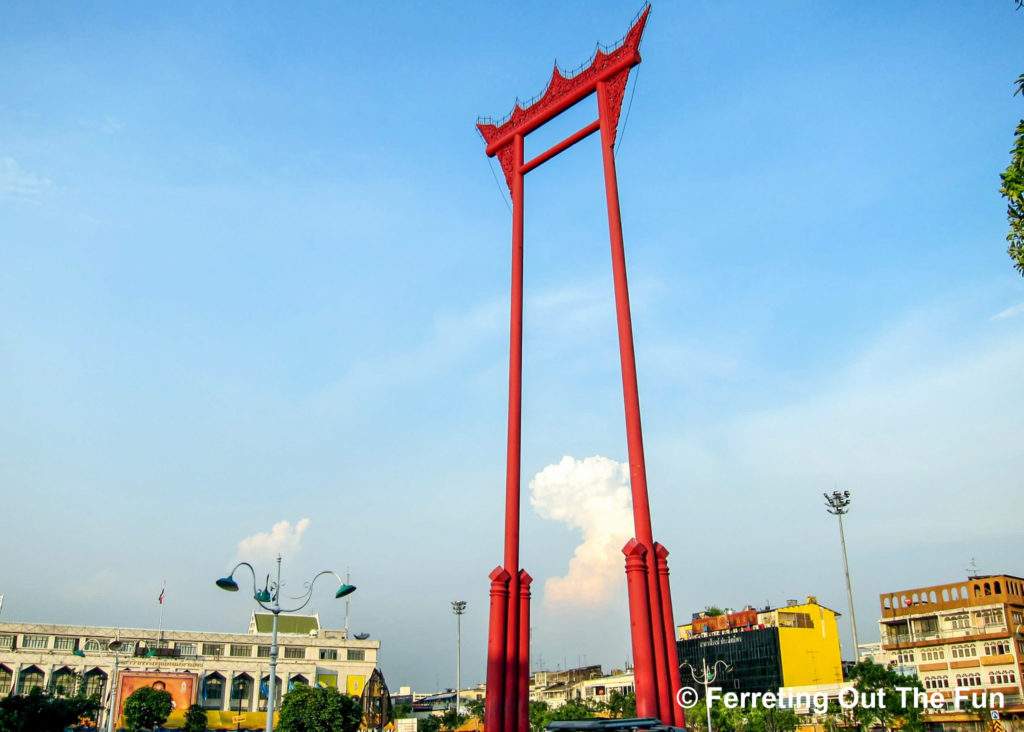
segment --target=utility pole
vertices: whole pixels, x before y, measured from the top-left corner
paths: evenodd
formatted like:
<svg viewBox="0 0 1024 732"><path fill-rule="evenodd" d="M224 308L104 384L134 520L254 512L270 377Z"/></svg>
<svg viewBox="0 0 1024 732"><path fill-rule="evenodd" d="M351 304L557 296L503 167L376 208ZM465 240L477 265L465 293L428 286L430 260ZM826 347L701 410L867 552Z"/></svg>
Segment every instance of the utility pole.
<svg viewBox="0 0 1024 732"><path fill-rule="evenodd" d="M840 492L836 490L830 495L825 492L824 496L826 500L828 513L836 515L838 519L848 601L851 620L851 625L854 649L854 663L859 662L859 648L850 577L842 519L843 515L849 511L850 495L849 491Z"/></svg>
<svg viewBox="0 0 1024 732"><path fill-rule="evenodd" d="M456 616L457 620L457 677L455 703L455 708L456 714L460 714L461 704L461 617L464 613L467 605L466 601L453 601L451 604L453 612Z"/></svg>

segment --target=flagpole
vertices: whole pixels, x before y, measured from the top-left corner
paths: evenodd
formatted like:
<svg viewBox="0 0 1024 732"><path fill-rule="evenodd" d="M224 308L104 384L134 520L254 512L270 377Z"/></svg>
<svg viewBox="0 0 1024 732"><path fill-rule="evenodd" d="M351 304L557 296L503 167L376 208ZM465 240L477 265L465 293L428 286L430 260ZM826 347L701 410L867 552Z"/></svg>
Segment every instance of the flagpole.
<svg viewBox="0 0 1024 732"><path fill-rule="evenodd" d="M162 626L164 607L164 595L166 587L166 580L165 580L159 597L160 611L158 629L158 643L163 641Z"/></svg>

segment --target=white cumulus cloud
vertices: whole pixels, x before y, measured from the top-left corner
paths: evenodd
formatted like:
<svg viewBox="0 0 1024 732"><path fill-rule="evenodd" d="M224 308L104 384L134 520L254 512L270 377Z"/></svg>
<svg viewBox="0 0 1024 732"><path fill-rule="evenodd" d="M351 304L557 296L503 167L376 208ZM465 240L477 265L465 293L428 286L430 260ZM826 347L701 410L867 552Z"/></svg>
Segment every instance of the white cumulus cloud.
<svg viewBox="0 0 1024 732"><path fill-rule="evenodd" d="M242 559L251 560L254 556L260 558L272 557L279 553L293 555L301 551L301 538L311 522L308 518L304 518L292 525L288 520L282 520L274 524L270 532L260 532L242 539L238 544L238 557Z"/></svg>
<svg viewBox="0 0 1024 732"><path fill-rule="evenodd" d="M531 504L541 517L561 522L581 532L583 542L576 548L566 576L546 579L544 586L544 602L549 606L595 605L605 602L624 576L624 560L621 549L633 534L633 527L628 465L600 456L588 457L580 461L566 455L559 463L545 467L530 482Z"/></svg>

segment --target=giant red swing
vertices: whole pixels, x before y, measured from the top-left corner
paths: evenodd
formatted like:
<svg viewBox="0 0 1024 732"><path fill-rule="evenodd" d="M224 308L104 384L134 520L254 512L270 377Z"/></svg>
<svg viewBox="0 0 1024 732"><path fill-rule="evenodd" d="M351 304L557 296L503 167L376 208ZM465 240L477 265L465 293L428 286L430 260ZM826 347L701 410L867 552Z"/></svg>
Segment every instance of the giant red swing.
<svg viewBox="0 0 1024 732"><path fill-rule="evenodd" d="M519 567L520 461L522 386L523 265L523 195L525 174L596 132L600 132L610 235L635 535L624 547L638 716L658 718L664 723L684 727L684 711L674 700L680 684L667 562L668 550L653 540L647 488L630 310L613 147L630 69L641 62L638 46L650 11L649 4L639 14L621 43L611 50L598 49L589 65L574 74L564 75L556 65L549 85L541 97L523 107L517 103L509 117L497 123L485 118L476 124L486 143L486 155L498 157L511 194L513 206L509 397L507 448L504 564L491 572L485 728L489 732L528 732L530 575ZM524 137L591 95L596 94L598 119L529 161L524 160Z"/></svg>

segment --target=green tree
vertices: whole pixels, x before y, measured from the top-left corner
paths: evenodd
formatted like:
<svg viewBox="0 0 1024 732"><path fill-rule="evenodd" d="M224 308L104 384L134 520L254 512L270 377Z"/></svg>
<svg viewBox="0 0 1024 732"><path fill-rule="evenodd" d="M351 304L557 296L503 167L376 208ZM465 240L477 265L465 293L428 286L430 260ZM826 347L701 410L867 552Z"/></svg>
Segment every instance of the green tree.
<svg viewBox="0 0 1024 732"><path fill-rule="evenodd" d="M424 718L419 718L417 728L419 732L440 732L441 726L441 717L436 715L431 715Z"/></svg>
<svg viewBox="0 0 1024 732"><path fill-rule="evenodd" d="M1024 119L1021 119L1015 130L1015 141L1011 153L1011 161L1005 172L1001 174L1002 186L999 193L1008 201L1007 214L1010 229L1006 237L1009 244L1007 252L1014 261L1015 268L1024 276ZM1015 95L1019 93L1024 97L1024 73L1016 81ZM1017 11L1024 7L1024 0L1016 0Z"/></svg>
<svg viewBox="0 0 1024 732"><path fill-rule="evenodd" d="M575 720L592 718L596 716L596 707L583 700L570 700L556 708L550 708L545 704L546 709L539 709L535 717L531 703L531 725L534 730L542 730L549 722L557 720Z"/></svg>
<svg viewBox="0 0 1024 732"><path fill-rule="evenodd" d="M766 708L759 705L743 710L743 728L745 732L793 732L800 723L798 716L792 709Z"/></svg>
<svg viewBox="0 0 1024 732"><path fill-rule="evenodd" d="M170 693L164 690L159 690L149 686L144 686L135 690L126 700L124 706L124 717L128 728L134 732L153 729L163 724L169 716L172 709L172 701Z"/></svg>
<svg viewBox="0 0 1024 732"><path fill-rule="evenodd" d="M68 698L54 696L36 688L26 695L13 695L0 698L0 732L62 732L67 727L77 724L79 719L84 718L94 719L100 705L95 697L87 698L80 695Z"/></svg>
<svg viewBox="0 0 1024 732"><path fill-rule="evenodd" d="M615 718L636 718L636 700L634 691L623 694L617 691L612 691L604 705L611 716Z"/></svg>
<svg viewBox="0 0 1024 732"><path fill-rule="evenodd" d="M412 713L412 705L407 703L395 705L393 711L394 719L400 719L409 717Z"/></svg>
<svg viewBox="0 0 1024 732"><path fill-rule="evenodd" d="M479 698L470 700L464 705L471 716L483 719L485 715L485 700L483 696Z"/></svg>
<svg viewBox="0 0 1024 732"><path fill-rule="evenodd" d="M446 730L450 732L456 729L469 718L465 715L461 714L455 709L448 709L440 716L441 724L441 729Z"/></svg>
<svg viewBox="0 0 1024 732"><path fill-rule="evenodd" d="M541 730L546 724L546 716L549 711L549 706L546 702L540 701L531 701L529 704L529 716L530 726L532 730Z"/></svg>
<svg viewBox="0 0 1024 732"><path fill-rule="evenodd" d="M192 704L188 709L185 716L184 732L205 732L207 728L207 723L208 719L205 709L200 705L196 704Z"/></svg>
<svg viewBox="0 0 1024 732"><path fill-rule="evenodd" d="M914 689L923 693L923 687L917 677L905 676L890 668L868 661L863 661L854 665L849 672L849 679L857 690L861 703L854 708L853 717L864 731L877 724L889 729L898 724L903 732L918 732L924 728L921 711L913 702ZM901 693L900 689L908 690Z"/></svg>
<svg viewBox="0 0 1024 732"><path fill-rule="evenodd" d="M316 688L298 684L282 698L277 728L281 732L356 732L362 720L362 709L358 699L342 694L335 688Z"/></svg>

